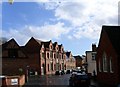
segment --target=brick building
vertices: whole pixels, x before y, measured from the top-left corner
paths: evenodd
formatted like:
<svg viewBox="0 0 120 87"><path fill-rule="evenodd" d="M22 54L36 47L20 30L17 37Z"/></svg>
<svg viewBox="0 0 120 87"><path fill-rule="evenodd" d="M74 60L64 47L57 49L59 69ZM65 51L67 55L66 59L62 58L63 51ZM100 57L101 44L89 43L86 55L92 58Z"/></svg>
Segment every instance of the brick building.
<svg viewBox="0 0 120 87"><path fill-rule="evenodd" d="M2 74L5 75L16 75L25 73L26 74L27 65L28 65L27 61L28 59L27 55L23 52L21 48L14 39L12 39L7 42L1 45L0 48L2 48Z"/></svg>
<svg viewBox="0 0 120 87"><path fill-rule="evenodd" d="M97 72L98 70L97 74L98 72L97 78L99 82L106 84L112 85L116 85L120 84L120 26L103 26L102 29L100 38L98 47L97 52Z"/></svg>
<svg viewBox="0 0 120 87"><path fill-rule="evenodd" d="M76 61L76 67L82 67L82 57L78 55L79 56L74 56L74 57Z"/></svg>
<svg viewBox="0 0 120 87"><path fill-rule="evenodd" d="M66 56L64 50L64 48L62 44L60 45L59 46L57 42L53 43L52 42L51 40L46 42L36 39L35 39L32 37L27 43L24 48L26 52L27 55L29 55L29 58L34 59L35 62L31 61L30 65L29 65L31 68L35 66L36 70L37 68L38 73L42 75L47 74L53 74L56 72L54 71L65 69L65 60Z"/></svg>
<svg viewBox="0 0 120 87"><path fill-rule="evenodd" d="M41 75L48 74L53 74L58 70L65 70L66 68L66 53L64 52L64 48L62 44L60 45L59 46L57 42L53 43L52 42L51 40L46 42L36 39L32 37L26 44L25 46L19 46L15 40L13 39L12 39L5 43L0 46L2 49L2 66L3 74L5 75L9 75L9 74L13 75L24 74L30 74L30 73L34 74L38 75L37 74Z"/></svg>

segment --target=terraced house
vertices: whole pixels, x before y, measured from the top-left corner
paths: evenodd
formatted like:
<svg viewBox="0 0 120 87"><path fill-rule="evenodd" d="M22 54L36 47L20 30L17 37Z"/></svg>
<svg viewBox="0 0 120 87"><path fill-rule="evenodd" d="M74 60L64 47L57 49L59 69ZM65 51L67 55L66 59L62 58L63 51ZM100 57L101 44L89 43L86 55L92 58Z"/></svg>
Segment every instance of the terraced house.
<svg viewBox="0 0 120 87"><path fill-rule="evenodd" d="M2 51L3 65L3 74L9 75L10 71L12 71L12 70L14 66L14 74L19 74L20 71L24 74L28 73L29 74L43 75L46 74L53 74L58 70L62 70L66 69L66 53L64 52L64 48L62 44L60 45L59 46L57 42L53 43L52 42L51 40L46 42L36 39L32 37L25 45L26 46L19 46L15 40L13 39L1 45L3 49ZM18 60L20 61L17 61ZM18 67L15 67L16 66Z"/></svg>
<svg viewBox="0 0 120 87"><path fill-rule="evenodd" d="M37 62L32 64L36 64L38 65L31 65L32 63L28 66L31 66L28 68L30 68L34 71L38 70L37 71L39 72L37 73L41 75L48 74L54 74L56 70L61 70L65 68L65 59L66 57L63 46L61 45L63 44L59 45L58 44L57 42L53 43L52 42L51 40L46 42L40 41L42 40L35 39L32 37L25 46L24 48L26 52L27 55L30 55L28 56L36 61ZM33 68L37 70L35 70L33 70L32 67L33 67L35 66L35 68ZM31 62L33 62L32 60Z"/></svg>

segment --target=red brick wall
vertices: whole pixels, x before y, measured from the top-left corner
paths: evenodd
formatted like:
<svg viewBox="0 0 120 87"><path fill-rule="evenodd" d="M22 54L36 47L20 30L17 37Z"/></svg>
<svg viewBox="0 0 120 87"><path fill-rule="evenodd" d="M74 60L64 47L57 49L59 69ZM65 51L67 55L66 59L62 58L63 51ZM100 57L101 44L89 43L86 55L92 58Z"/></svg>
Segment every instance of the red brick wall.
<svg viewBox="0 0 120 87"><path fill-rule="evenodd" d="M3 59L2 60L2 71L3 75L16 75L24 73L25 75L27 63L27 59L15 59L5 58ZM20 68L23 69L23 72L20 72L19 68L20 70Z"/></svg>
<svg viewBox="0 0 120 87"><path fill-rule="evenodd" d="M97 74L98 72L97 79L101 82L107 84L117 84L119 82L119 78L118 65L118 58L116 53L113 47L112 46L112 45L109 40L108 37L105 32L103 32L101 37L100 40L97 52L97 59L96 57L97 61ZM114 73L110 73L109 69L108 72L102 72L104 71L100 72L99 71L99 66L98 62L99 64L99 59L102 59L103 53L105 51L107 55L107 59L108 61L111 56L113 59L112 61L113 65L113 69ZM109 67L109 62L108 65Z"/></svg>

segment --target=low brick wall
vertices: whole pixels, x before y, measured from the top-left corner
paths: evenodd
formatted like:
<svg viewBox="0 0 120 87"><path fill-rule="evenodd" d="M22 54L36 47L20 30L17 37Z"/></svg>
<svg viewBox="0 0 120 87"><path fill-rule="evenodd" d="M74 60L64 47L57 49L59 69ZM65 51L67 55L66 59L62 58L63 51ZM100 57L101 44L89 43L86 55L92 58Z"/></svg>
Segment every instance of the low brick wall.
<svg viewBox="0 0 120 87"><path fill-rule="evenodd" d="M20 75L22 76L6 76L2 78L2 87L8 87L12 86L19 87L25 84L25 75Z"/></svg>

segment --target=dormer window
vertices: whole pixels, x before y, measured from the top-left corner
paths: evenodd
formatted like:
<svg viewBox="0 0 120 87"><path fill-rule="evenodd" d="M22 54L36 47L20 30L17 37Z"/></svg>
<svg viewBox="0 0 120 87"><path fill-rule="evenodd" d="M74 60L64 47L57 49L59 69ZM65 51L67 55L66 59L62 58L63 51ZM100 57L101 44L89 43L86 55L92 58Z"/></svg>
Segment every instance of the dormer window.
<svg viewBox="0 0 120 87"><path fill-rule="evenodd" d="M42 48L44 48L44 45L42 45Z"/></svg>
<svg viewBox="0 0 120 87"><path fill-rule="evenodd" d="M52 45L51 44L50 49L52 49Z"/></svg>
<svg viewBox="0 0 120 87"><path fill-rule="evenodd" d="M58 52L58 47L56 49Z"/></svg>

